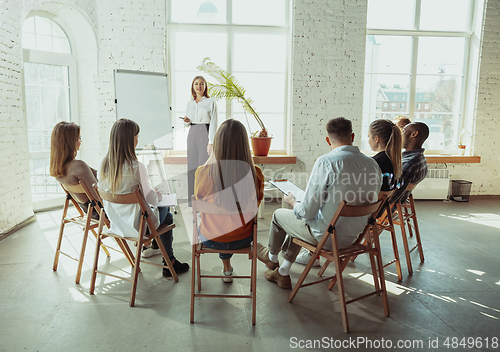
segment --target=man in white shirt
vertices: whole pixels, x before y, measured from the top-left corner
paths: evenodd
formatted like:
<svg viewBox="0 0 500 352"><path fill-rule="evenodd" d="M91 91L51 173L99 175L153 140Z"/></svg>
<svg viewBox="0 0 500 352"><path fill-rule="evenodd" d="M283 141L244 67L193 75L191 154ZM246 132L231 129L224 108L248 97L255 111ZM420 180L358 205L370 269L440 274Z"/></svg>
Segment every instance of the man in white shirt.
<svg viewBox="0 0 500 352"><path fill-rule="evenodd" d="M339 117L330 120L326 125L327 133L326 141L331 148L330 152L319 157L314 164L305 192L304 200L299 203L291 193L283 198L293 209L279 209L274 212L271 224L268 247L258 244L258 259L266 264L268 269L265 273L266 279L277 283L281 288L288 289L292 287L289 273L290 268L301 248L292 242L293 238L299 238L313 245L317 245L341 202L345 200L348 205L366 205L377 201L382 182L381 170L375 160L361 153L357 147L352 145L354 138L351 122L347 118ZM340 218L336 226L339 247L343 248L353 243L366 224L366 217L360 218ZM281 250L284 254L284 261L280 267L278 260L278 254ZM331 247L331 241L327 241L327 247Z"/></svg>

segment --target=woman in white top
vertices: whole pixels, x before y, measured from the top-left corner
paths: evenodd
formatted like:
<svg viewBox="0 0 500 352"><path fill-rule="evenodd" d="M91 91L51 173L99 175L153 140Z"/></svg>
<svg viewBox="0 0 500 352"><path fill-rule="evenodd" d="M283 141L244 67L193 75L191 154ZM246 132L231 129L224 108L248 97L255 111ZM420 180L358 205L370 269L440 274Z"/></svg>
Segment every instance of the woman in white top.
<svg viewBox="0 0 500 352"><path fill-rule="evenodd" d="M187 142L188 191L188 205L191 206L191 197L194 193L194 182L196 169L207 161L208 157L212 152L213 141L217 127L217 106L215 101L209 97L207 89L208 89L206 81L203 76L196 76L193 80L191 87L192 100L188 101L186 115L183 120L187 126L190 126Z"/></svg>
<svg viewBox="0 0 500 352"><path fill-rule="evenodd" d="M161 193L152 189L147 169L145 165L137 160L135 149L137 145L140 129L134 121L122 118L116 121L112 127L108 153L100 164L98 187L114 194L123 194L130 193L139 188L145 200L151 208L150 216L157 227L161 224L172 224L173 218L168 207L156 207L161 198ZM139 231L141 211L138 204L118 204L105 201L103 205L111 224L110 231L118 235L131 236ZM173 235L171 231L159 236L177 273L185 272L190 269L188 263L181 263L175 259L172 247ZM164 267L163 272L163 277L171 277L171 272Z"/></svg>

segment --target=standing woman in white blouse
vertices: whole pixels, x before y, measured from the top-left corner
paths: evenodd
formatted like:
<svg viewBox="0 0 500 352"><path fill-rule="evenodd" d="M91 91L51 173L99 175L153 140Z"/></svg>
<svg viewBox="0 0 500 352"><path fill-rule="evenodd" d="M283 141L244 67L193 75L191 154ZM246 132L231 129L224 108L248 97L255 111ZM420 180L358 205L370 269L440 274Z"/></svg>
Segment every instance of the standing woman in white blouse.
<svg viewBox="0 0 500 352"><path fill-rule="evenodd" d="M188 101L186 115L183 120L186 126L190 126L187 141L187 156L188 178L188 205L191 206L191 197L194 193L194 185L196 169L207 161L208 157L212 152L213 141L217 127L217 106L215 101L209 97L207 89L208 89L206 81L203 76L195 76L192 82L191 88L192 100Z"/></svg>

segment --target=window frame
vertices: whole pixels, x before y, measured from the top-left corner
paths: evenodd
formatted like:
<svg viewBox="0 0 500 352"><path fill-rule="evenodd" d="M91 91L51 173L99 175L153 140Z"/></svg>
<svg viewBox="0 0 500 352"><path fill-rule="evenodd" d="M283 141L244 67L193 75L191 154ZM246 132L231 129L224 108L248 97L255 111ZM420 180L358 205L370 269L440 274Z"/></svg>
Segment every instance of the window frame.
<svg viewBox="0 0 500 352"><path fill-rule="evenodd" d="M291 110L290 106L291 98L290 94L291 84L291 49L292 45L291 40L291 0L285 0L285 23L283 26L267 25L258 25L236 24L232 23L232 0L226 0L226 23L222 24L188 23L172 22L171 13L172 4L171 0L167 0L166 13L167 20L166 31L167 42L166 49L166 61L167 71L170 87L175 87L175 79L173 74L175 65L175 57L172 53L176 44L175 34L181 32L227 33L227 67L223 67L232 74L232 67L234 60L234 37L238 34L259 34L284 35L286 39L285 52L285 68L283 73L285 77L284 86L283 126L282 130L284 143L284 149L271 149L268 154L277 155L284 155L289 154L291 143L288 133L290 130L290 118ZM226 120L232 113L232 103L226 100L225 109ZM167 154L176 155L185 155L187 150L174 149L166 152ZM170 99L172 105L175 100L176 94L173 88L170 91ZM272 134L277 132L269 131ZM222 100L217 103L222 104Z"/></svg>
<svg viewBox="0 0 500 352"><path fill-rule="evenodd" d="M465 31L423 30L419 30L420 22L421 0L415 0L414 11L414 29L380 29L370 28L367 26L365 39L370 35L379 36L398 36L411 38L411 52L410 71L409 75L410 81L408 102L407 107L408 113L411 119L419 118L419 104L421 109L426 106L416 102L416 84L418 76L433 76L428 74L417 74L419 40L423 37L460 38L464 38L463 66L461 75L462 81L459 94L461 100L458 112L459 116L457 127L453 134L452 148L457 144L461 131L467 124L469 118L466 114L470 103L468 100L470 85L469 79L470 71L476 68L470 66L470 60L473 55L471 41L474 34L472 30L475 18L479 15L480 9L476 8L476 0L470 0L468 4L468 20ZM430 153L438 153L454 151L454 149L425 150ZM369 111L363 111L363 115L377 113L371 110ZM365 78L367 74L379 74L374 72L365 72ZM362 136L364 144L366 136Z"/></svg>
<svg viewBox="0 0 500 352"><path fill-rule="evenodd" d="M24 63L26 62L38 64L42 64L62 66L68 66L69 108L70 121L79 124L78 112L79 110L78 103L77 62L74 53L69 54L22 48L23 58L22 80L23 104L26 127L26 139L28 134L28 127L26 111L26 103ZM57 206L62 205L64 201L64 194L61 192L61 197L57 197L36 201L32 201L33 211L39 211ZM34 11L27 16L26 19L35 16L44 17L52 21L62 29L67 37L71 48L71 38L67 35L68 31L59 22L55 21L47 14ZM50 151L45 151L29 152L29 159L40 159L50 157Z"/></svg>

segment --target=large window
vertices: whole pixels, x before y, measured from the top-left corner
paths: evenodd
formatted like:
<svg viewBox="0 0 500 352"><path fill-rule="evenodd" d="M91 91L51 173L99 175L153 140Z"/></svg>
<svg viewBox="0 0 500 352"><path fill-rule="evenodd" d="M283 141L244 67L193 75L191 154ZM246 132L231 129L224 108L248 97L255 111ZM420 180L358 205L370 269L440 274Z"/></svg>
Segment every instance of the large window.
<svg viewBox="0 0 500 352"><path fill-rule="evenodd" d="M464 111L468 110L465 105L468 87L466 83L469 74L470 40L473 34L472 27L474 12L474 0L419 0L411 1L389 0L368 0L364 97L363 112L363 148L369 149L366 136L369 124L376 119L383 118L392 119L400 115L407 115L414 121L426 122L430 129L430 136L425 146L428 150L441 151L455 150L465 127Z"/></svg>
<svg viewBox="0 0 500 352"><path fill-rule="evenodd" d="M289 0L258 1L216 0L171 0L169 4L168 49L169 72L171 77L173 113L175 117L185 115L187 104L190 98L190 87L193 77L204 73L195 69L206 57L210 57L215 63L232 73L247 90L247 95L255 101L255 106L268 130L274 137L270 149L282 153L286 148L286 120L288 104L289 27ZM217 101L219 126L226 118L234 118L243 122L251 132L255 132L259 127L251 115L246 116L238 102L229 103ZM174 149L179 150L186 150L187 133L180 119L174 117ZM211 77L204 75L210 83Z"/></svg>
<svg viewBox="0 0 500 352"><path fill-rule="evenodd" d="M33 205L35 209L53 206L53 199L60 199L63 193L58 183L49 173L50 140L53 126L60 121L75 121L77 104L75 92L72 92L70 82L74 87L76 79L75 61L71 53L69 41L63 30L53 21L47 18L39 16L30 16L25 21L23 27L24 71L24 85L27 125L28 147L30 155L30 173Z"/></svg>

